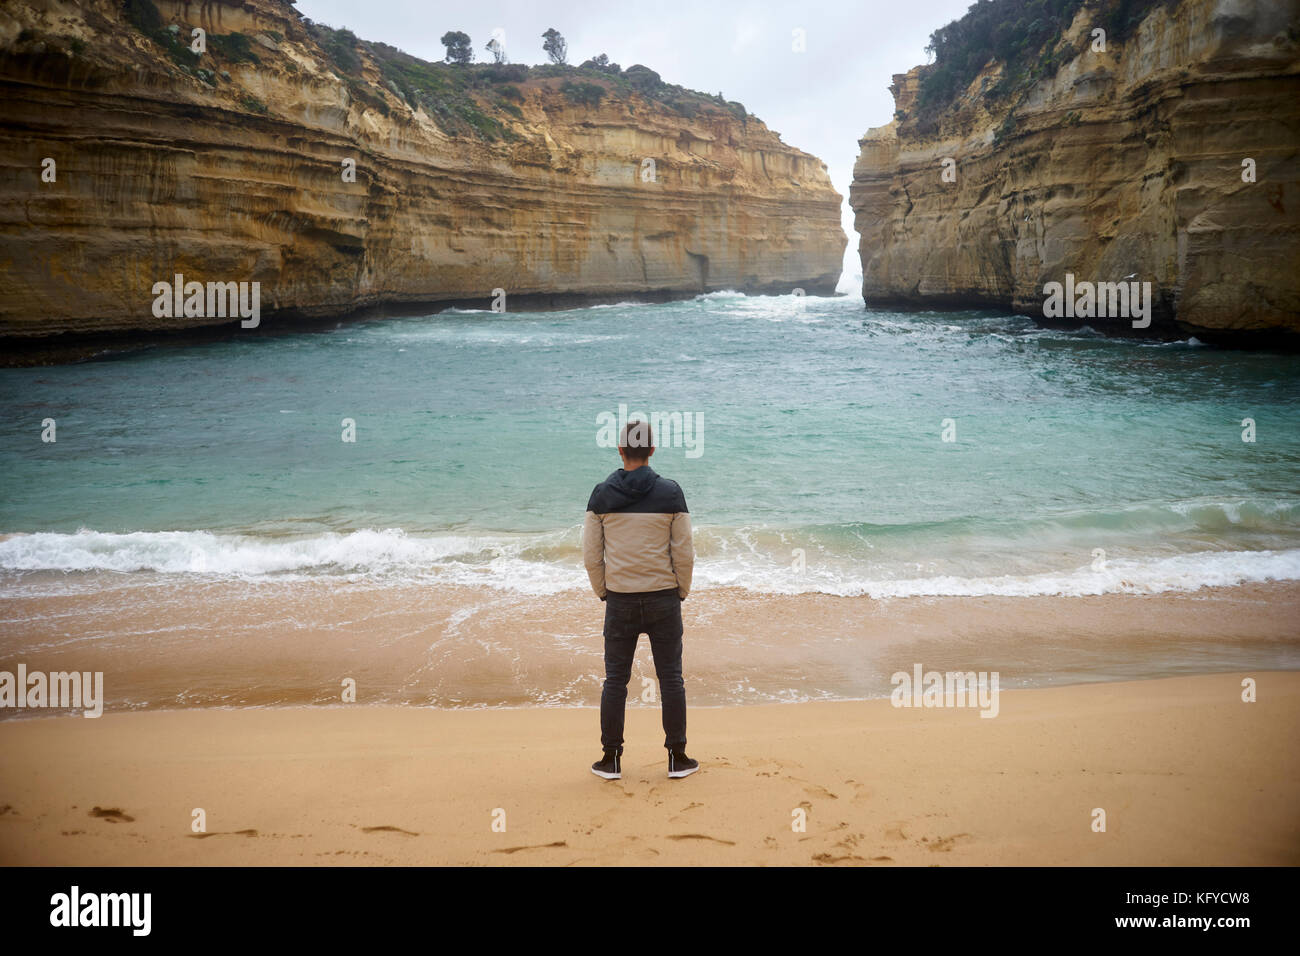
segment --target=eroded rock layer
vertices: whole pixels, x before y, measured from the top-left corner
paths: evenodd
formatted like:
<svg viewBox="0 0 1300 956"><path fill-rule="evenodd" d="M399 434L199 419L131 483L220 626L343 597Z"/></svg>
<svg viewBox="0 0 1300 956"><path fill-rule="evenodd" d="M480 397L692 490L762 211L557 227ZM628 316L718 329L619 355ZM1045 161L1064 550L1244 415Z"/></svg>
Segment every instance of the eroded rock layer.
<svg viewBox="0 0 1300 956"><path fill-rule="evenodd" d="M1093 30L1114 2L1084 3L1055 48L1062 63L1053 75L996 97L1004 66L994 60L939 116L925 116L917 103L923 67L894 77L896 120L865 135L849 195L860 237L866 303L919 307L986 306L1009 309L1044 320L1045 285L1054 281L1151 282L1154 332L1243 338L1289 337L1300 330L1300 9L1295 0L1185 0L1153 4L1130 34L1097 51ZM1102 331L1131 334L1131 323L1094 317L1081 320Z"/></svg>
<svg viewBox="0 0 1300 956"><path fill-rule="evenodd" d="M618 83L583 74L577 87L533 69L521 82L429 91L455 67L421 65L403 76L378 65L370 45L326 50L319 31L284 0L181 2L29 0L0 9L0 164L0 337L185 328L227 321L210 315L157 316L152 288L158 281L259 282L263 316L334 316L381 304L474 300L487 305L497 288L511 297L674 295L713 290L830 292L838 278L844 244L837 196L821 160L788 146L741 107L697 95L678 110ZM183 49L197 27L206 31L208 50L193 62ZM343 173L346 160L355 161L355 182Z"/></svg>

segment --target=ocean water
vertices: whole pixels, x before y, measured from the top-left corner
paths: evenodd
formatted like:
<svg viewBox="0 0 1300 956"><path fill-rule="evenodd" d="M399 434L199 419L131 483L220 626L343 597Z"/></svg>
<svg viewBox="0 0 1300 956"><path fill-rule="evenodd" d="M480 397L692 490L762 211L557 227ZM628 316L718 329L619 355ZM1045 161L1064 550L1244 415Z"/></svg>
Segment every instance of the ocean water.
<svg viewBox="0 0 1300 956"><path fill-rule="evenodd" d="M652 466L683 485L697 531L697 587L875 596L1148 593L1300 577L1300 356L1213 349L1192 341L1157 344L1037 328L1025 318L987 312L903 313L863 309L860 299L714 294L668 304L623 304L544 313L456 312L346 324L324 331L144 350L68 367L0 370L0 593L29 596L74 590L111 573L177 581L318 579L483 586L529 596L586 588L578 531L590 488L618 464L616 450L600 444L600 425L621 410L682 417L693 429L661 444ZM42 442L42 421L53 418L58 441ZM345 418L355 422L355 442L342 441ZM1254 442L1242 441L1246 418L1254 422Z"/></svg>

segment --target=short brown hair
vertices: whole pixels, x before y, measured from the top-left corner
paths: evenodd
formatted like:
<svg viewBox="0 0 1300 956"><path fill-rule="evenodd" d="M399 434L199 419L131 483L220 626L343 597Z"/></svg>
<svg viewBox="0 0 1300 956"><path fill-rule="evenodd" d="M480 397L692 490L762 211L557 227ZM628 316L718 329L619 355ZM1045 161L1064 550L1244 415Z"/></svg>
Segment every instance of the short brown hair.
<svg viewBox="0 0 1300 956"><path fill-rule="evenodd" d="M645 460L654 449L652 432L650 423L636 420L626 422L619 440L620 448L624 449L628 457L634 460Z"/></svg>

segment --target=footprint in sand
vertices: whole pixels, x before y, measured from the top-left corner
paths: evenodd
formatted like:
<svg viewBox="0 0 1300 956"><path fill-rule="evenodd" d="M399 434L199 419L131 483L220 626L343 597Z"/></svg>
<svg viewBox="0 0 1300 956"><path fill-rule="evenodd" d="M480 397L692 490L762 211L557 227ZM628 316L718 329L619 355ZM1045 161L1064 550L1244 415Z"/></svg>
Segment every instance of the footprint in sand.
<svg viewBox="0 0 1300 956"><path fill-rule="evenodd" d="M649 861L659 856L659 851L652 848L631 848L627 851L624 851L620 858L625 859L633 859Z"/></svg>
<svg viewBox="0 0 1300 956"><path fill-rule="evenodd" d="M590 824L598 829L602 828L608 824L622 820L622 814L617 810L607 810L594 815L590 819Z"/></svg>
<svg viewBox="0 0 1300 956"><path fill-rule="evenodd" d="M418 836L419 834L415 832L405 830L401 828L389 825L362 827L361 830L365 833L388 832L398 833L409 836Z"/></svg>
<svg viewBox="0 0 1300 956"><path fill-rule="evenodd" d="M215 836L230 835L236 835L250 837L255 837L259 835L258 830L250 828L238 831L219 831L188 834L191 838L204 839Z"/></svg>
<svg viewBox="0 0 1300 956"><path fill-rule="evenodd" d="M660 851L651 847L634 845L630 845L620 854L624 858L631 856L635 856L641 859L650 859L660 855ZM623 839L629 844L636 844L640 841L636 835L629 835Z"/></svg>
<svg viewBox="0 0 1300 956"><path fill-rule="evenodd" d="M530 845L511 847L491 851L496 853L511 854L524 850L552 848L567 848L567 841L558 841L547 844Z"/></svg>
<svg viewBox="0 0 1300 956"><path fill-rule="evenodd" d="M729 846L734 846L735 842L712 837L704 834L691 833L685 834L668 835L667 838L675 841L686 840L706 840Z"/></svg>
<svg viewBox="0 0 1300 956"><path fill-rule="evenodd" d="M870 788L853 780L845 780L845 785L850 786L855 790L851 799L856 800L861 800L870 798L872 792Z"/></svg>
<svg viewBox="0 0 1300 956"><path fill-rule="evenodd" d="M836 856L826 852L812 855L812 861L821 864L835 864L843 862L856 861L866 862L865 858L854 854L849 854Z"/></svg>
<svg viewBox="0 0 1300 956"><path fill-rule="evenodd" d="M110 823L125 822L134 822L134 818L126 814L122 810L115 808L104 809L95 805L87 814L91 817L103 819Z"/></svg>
<svg viewBox="0 0 1300 956"><path fill-rule="evenodd" d="M823 787L815 785L804 786L804 792L812 797L818 797L826 799L838 799L837 795Z"/></svg>
<svg viewBox="0 0 1300 956"><path fill-rule="evenodd" d="M932 842L928 842L926 838L922 838L922 842L926 844L928 849L932 852L950 852L958 843L964 839L971 839L970 833L960 833L951 836L938 838Z"/></svg>
<svg viewBox="0 0 1300 956"><path fill-rule="evenodd" d="M677 815L669 818L669 822L681 822L681 815L691 810L705 806L701 803L693 802L679 810Z"/></svg>
<svg viewBox="0 0 1300 956"><path fill-rule="evenodd" d="M853 850L857 848L857 844L864 834L859 833L857 834L848 834L840 841L833 845L839 848L847 850Z"/></svg>

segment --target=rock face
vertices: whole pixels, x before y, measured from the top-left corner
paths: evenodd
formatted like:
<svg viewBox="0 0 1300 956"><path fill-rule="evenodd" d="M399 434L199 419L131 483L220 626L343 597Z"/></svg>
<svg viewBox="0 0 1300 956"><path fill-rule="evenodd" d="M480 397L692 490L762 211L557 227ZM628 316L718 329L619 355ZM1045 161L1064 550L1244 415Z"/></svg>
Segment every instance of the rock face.
<svg viewBox="0 0 1300 956"><path fill-rule="evenodd" d="M0 336L9 338L181 328L230 322L225 317L155 314L154 284L182 273L186 282L258 282L264 322L279 316L334 316L384 304L474 301L486 308L497 289L512 297L687 295L711 290L832 292L846 240L839 224L839 200L821 160L791 147L740 107L696 94L682 109L582 71L577 96L561 71L523 70L521 81L443 94L404 88L378 66L371 44L341 55L322 46L319 29L283 0L210 0L191 2L29 0L0 10L1 161L7 166L0 188ZM184 54L195 27L206 31L208 51L195 62ZM428 83L443 83L456 67L419 64ZM162 18L150 33L131 9ZM42 181L47 159L53 161L54 181ZM355 162L355 182L344 175L347 160Z"/></svg>
<svg viewBox="0 0 1300 956"><path fill-rule="evenodd" d="M1149 281L1154 305L1150 332L1232 340L1294 340L1300 327L1300 5L1294 0L1180 0L1154 5L1124 41L1093 51L1094 20L1113 0L1082 6L1062 38L1063 63L1054 76L1026 85L1018 95L996 99L986 93L999 80L1002 66L994 61L936 119L918 120L917 99L922 67L894 77L896 119L862 138L849 199L861 238L864 300L869 304L912 307L981 306L1009 309L1044 320L1045 285L1073 275L1078 282ZM1130 321L1096 318L1075 320L1106 332L1131 333ZM1243 179L1253 164L1255 182Z"/></svg>

